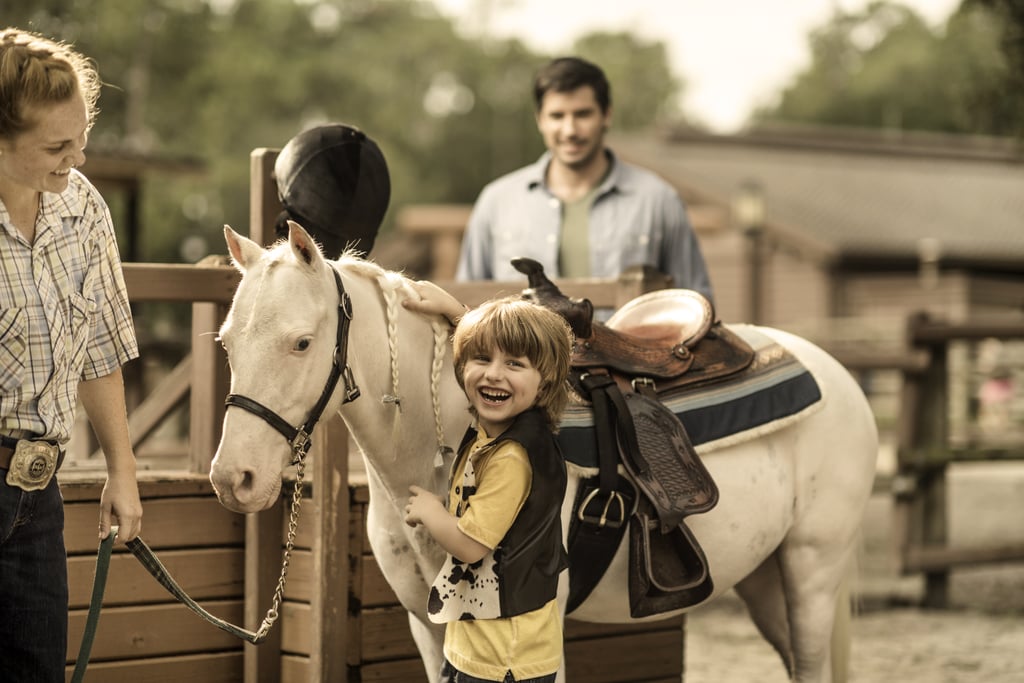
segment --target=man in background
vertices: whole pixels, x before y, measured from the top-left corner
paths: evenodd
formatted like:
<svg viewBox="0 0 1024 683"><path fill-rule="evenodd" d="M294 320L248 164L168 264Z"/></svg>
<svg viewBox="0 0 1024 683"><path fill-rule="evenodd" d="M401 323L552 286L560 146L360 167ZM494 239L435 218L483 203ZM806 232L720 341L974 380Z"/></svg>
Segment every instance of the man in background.
<svg viewBox="0 0 1024 683"><path fill-rule="evenodd" d="M604 143L612 117L610 85L600 67L577 57L556 58L538 71L533 85L537 124L548 151L536 162L499 178L485 186L474 207L463 240L461 256L456 275L458 280L514 280L522 277L511 265L512 258L529 257L541 263L550 278L615 277L631 266L648 265L672 277L675 287L693 289L711 299L712 291L704 260L683 203L674 189L654 173L620 161Z"/></svg>

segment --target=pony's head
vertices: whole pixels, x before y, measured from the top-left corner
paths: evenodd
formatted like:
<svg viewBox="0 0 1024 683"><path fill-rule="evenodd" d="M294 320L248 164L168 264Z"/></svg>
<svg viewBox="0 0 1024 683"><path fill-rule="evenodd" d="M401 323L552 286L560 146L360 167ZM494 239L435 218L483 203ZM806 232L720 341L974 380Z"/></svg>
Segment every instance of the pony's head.
<svg viewBox="0 0 1024 683"><path fill-rule="evenodd" d="M267 250L225 226L225 236L232 262L243 274L219 337L228 355L231 371L230 394L265 406L293 428L302 425L317 402L332 371L337 334L339 301L333 268L309 234L298 223L290 222L288 238ZM279 497L283 470L291 463L293 451L289 442L268 420L230 404L224 420L221 440L213 461L210 477L222 505L239 512L254 512L270 507ZM325 415L338 411L344 389L337 390L325 409Z"/></svg>

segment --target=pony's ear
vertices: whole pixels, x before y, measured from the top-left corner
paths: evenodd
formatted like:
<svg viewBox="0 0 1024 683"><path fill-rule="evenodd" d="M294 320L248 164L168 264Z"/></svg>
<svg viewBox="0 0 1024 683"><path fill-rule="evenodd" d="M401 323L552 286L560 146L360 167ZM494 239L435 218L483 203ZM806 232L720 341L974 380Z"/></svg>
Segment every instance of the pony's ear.
<svg viewBox="0 0 1024 683"><path fill-rule="evenodd" d="M323 260L323 256L318 245L302 226L292 220L288 220L289 234L289 243L294 254L303 262L308 265L316 265Z"/></svg>
<svg viewBox="0 0 1024 683"><path fill-rule="evenodd" d="M224 234L232 261L238 270L243 272L259 259L263 250L257 243L237 233L230 226L224 225Z"/></svg>

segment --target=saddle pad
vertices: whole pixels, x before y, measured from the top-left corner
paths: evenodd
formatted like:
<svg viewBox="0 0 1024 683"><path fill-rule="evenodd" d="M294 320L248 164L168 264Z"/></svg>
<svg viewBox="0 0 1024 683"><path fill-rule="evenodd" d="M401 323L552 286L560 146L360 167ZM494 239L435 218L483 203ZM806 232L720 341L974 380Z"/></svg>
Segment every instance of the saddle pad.
<svg viewBox="0 0 1024 683"><path fill-rule="evenodd" d="M726 446L756 438L783 428L809 414L820 405L821 392L813 376L792 354L752 325L728 326L731 331L744 339L755 350L755 358L748 368L735 375L709 385L688 388L661 398L664 404L679 418L698 453L705 454ZM584 468L598 468L592 413L588 406L573 404L564 413L557 439L567 461Z"/></svg>

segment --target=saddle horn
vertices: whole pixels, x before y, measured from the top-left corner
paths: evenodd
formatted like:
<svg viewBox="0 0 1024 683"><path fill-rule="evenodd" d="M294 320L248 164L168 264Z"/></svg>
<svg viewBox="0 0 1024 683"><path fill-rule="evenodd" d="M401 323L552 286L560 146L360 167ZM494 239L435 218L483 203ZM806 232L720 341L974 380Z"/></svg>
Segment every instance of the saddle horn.
<svg viewBox="0 0 1024 683"><path fill-rule="evenodd" d="M525 257L513 258L510 262L516 270L526 275L528 279L528 288L523 290L522 297L556 312L566 319L577 339L588 339L592 334L593 304L589 299L572 298L566 297L552 281L545 275L543 265L535 260Z"/></svg>

